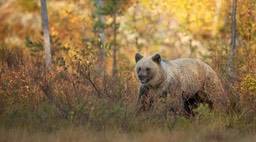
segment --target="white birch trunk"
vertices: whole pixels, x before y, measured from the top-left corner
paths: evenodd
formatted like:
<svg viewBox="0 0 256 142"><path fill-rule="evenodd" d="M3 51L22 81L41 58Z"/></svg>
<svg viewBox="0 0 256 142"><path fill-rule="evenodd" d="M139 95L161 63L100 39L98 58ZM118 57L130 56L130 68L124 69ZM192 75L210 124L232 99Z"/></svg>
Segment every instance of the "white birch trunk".
<svg viewBox="0 0 256 142"><path fill-rule="evenodd" d="M44 48L45 52L46 66L47 69L51 70L51 62L52 64L51 57L51 50L50 35L49 31L48 16L47 7L46 0L41 0L41 6L42 20L42 24L44 39Z"/></svg>

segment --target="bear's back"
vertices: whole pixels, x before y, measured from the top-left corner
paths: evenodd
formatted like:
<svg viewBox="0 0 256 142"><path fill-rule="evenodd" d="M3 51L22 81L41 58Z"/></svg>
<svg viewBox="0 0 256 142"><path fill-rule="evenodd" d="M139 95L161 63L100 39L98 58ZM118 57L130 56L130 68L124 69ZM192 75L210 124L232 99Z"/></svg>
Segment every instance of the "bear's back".
<svg viewBox="0 0 256 142"><path fill-rule="evenodd" d="M208 72L214 72L212 68L207 64L198 59L188 58L178 58L180 59L170 60L163 60L163 61L165 65L164 65L166 69L171 71L172 70L182 73L187 72L185 73L191 72L188 74L198 74L198 73L202 75L204 74L208 74Z"/></svg>
<svg viewBox="0 0 256 142"><path fill-rule="evenodd" d="M182 91L187 92L189 89L189 92L195 93L197 91L201 88L202 88L203 83L211 74L215 74L215 73L211 67L205 63L197 59L189 58L178 58L180 59L170 60L163 60L163 67L167 75L168 80L170 80L172 79L177 81L178 80Z"/></svg>

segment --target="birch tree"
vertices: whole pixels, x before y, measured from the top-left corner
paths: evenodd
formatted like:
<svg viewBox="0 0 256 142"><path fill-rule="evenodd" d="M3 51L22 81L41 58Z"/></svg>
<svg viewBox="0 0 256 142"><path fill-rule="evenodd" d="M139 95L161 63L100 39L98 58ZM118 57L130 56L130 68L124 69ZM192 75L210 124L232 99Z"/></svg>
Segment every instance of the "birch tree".
<svg viewBox="0 0 256 142"><path fill-rule="evenodd" d="M51 57L51 49L50 36L49 29L48 16L47 7L46 0L41 0L41 8L42 20L42 24L44 39L44 48L45 52L46 68L50 70L51 70L51 62L52 64Z"/></svg>
<svg viewBox="0 0 256 142"><path fill-rule="evenodd" d="M236 12L237 0L233 0L232 9L232 19L231 36L231 44L230 48L229 59L227 65L228 80L230 84L232 84L234 80L234 57L236 38Z"/></svg>
<svg viewBox="0 0 256 142"><path fill-rule="evenodd" d="M104 26L105 22L105 18L103 14L98 12L97 11L97 16L99 20L101 26L99 28L99 37L100 41L99 48L99 54L98 52L99 59L102 64L104 64L104 70L105 68L105 64L106 50L104 49L104 45L106 41ZM96 0L95 3L96 1L97 10L102 9L104 6L104 0Z"/></svg>
<svg viewBox="0 0 256 142"><path fill-rule="evenodd" d="M114 31L113 35L114 33L113 46L113 70L112 72L114 76L117 72L117 59L116 55L117 57L116 53L117 49L116 50L117 46L117 43L116 45L117 41L116 42L117 34L117 27L118 29L116 20L117 16L117 3L115 0L113 3L113 33Z"/></svg>

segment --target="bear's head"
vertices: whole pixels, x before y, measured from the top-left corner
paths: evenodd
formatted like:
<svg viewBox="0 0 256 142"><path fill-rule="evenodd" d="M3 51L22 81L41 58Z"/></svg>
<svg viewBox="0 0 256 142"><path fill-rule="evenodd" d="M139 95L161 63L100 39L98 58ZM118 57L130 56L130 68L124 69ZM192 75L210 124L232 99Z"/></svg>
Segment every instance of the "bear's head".
<svg viewBox="0 0 256 142"><path fill-rule="evenodd" d="M162 73L161 72L161 59L162 61L160 54L156 54L152 56L147 56L145 57L139 53L136 53L135 57L136 65L136 73L137 77L140 81L141 84L153 86L158 83L158 79L159 80Z"/></svg>

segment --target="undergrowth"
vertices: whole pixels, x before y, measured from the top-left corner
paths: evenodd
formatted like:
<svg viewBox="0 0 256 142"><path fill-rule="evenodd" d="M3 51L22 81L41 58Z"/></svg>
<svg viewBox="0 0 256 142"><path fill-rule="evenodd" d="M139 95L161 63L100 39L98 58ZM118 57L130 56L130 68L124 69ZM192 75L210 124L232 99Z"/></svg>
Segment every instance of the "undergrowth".
<svg viewBox="0 0 256 142"><path fill-rule="evenodd" d="M15 47L7 47L2 45L0 48L1 59L0 78L0 127L5 128L16 128L50 132L59 130L65 128L83 128L87 130L104 131L111 130L121 132L142 132L150 130L161 130L165 131L182 130L209 128L223 131L228 130L236 130L240 132L255 132L256 94L255 90L256 86L255 70L256 54L249 53L250 63L242 50L238 52L245 58L243 64L239 67L238 78L231 91L227 92L228 102L226 113L211 111L207 105L200 105L194 111L196 115L191 117L168 115L160 115L154 112L147 112L137 113L136 108L138 87L138 83L134 75L134 71L129 65L120 63L120 67L116 75L110 75L99 69L100 63L96 60L92 60L92 54L86 54L86 59L82 58L84 53L76 53L74 60L59 57L54 64L53 71L47 71L41 59L25 54L22 49ZM212 57L213 67L220 77L225 87L226 85L225 71L226 59L221 57L217 57L217 52L222 53L225 58L225 54L220 47L212 51ZM241 65L240 60L237 64Z"/></svg>

